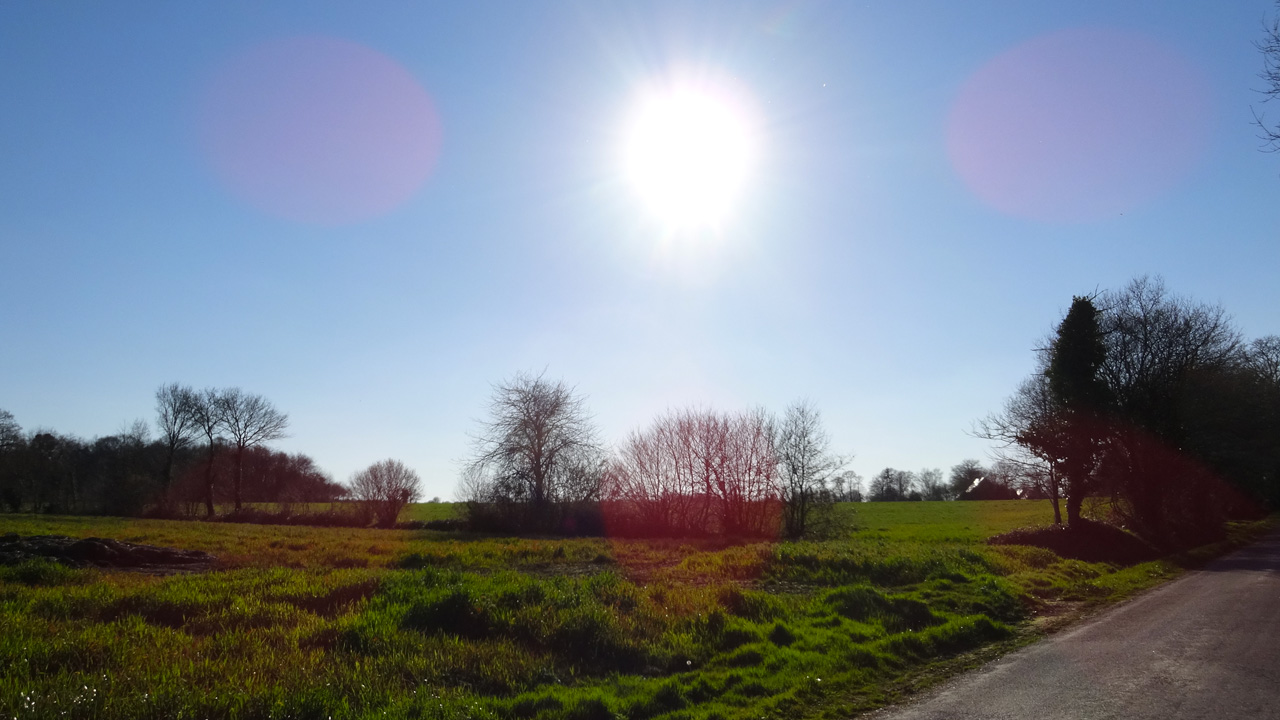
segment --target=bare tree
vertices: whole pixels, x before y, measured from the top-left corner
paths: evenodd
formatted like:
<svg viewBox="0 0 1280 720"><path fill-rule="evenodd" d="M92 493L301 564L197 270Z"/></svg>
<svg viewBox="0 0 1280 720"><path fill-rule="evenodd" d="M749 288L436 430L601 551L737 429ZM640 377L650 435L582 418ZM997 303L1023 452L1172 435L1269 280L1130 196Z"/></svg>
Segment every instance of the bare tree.
<svg viewBox="0 0 1280 720"><path fill-rule="evenodd" d="M1108 357L1094 296L1074 296L1070 309L1037 352L1037 370L1019 386L1018 391L1006 401L1004 410L979 422L974 435L1002 443L996 455L1006 468L1020 468L1026 476L1040 478L1052 502L1056 524L1061 522L1060 497L1065 486L1068 525L1078 524L1084 499L1096 489L1098 468L1105 449L1109 431L1107 417L1113 398L1101 368ZM1006 490L987 489L986 495L996 498Z"/></svg>
<svg viewBox="0 0 1280 720"><path fill-rule="evenodd" d="M957 498L988 473L979 460L969 458L962 461L950 469L949 478L950 491L951 498Z"/></svg>
<svg viewBox="0 0 1280 720"><path fill-rule="evenodd" d="M1044 371L1046 357L1041 353L1041 367L1019 386L1018 391L1006 401L1004 409L978 422L973 433L977 437L1000 443L995 452L997 461L1013 463L1027 472L1043 479L1043 490L1052 503L1055 524L1062 524L1061 501L1064 489L1061 466L1066 431ZM982 478L980 474L973 482Z"/></svg>
<svg viewBox="0 0 1280 720"><path fill-rule="evenodd" d="M660 416L648 429L632 432L610 464L604 491L615 533L673 536L719 534L734 536L768 536L777 534L781 496L775 441L776 432L772 419L762 410L726 414L707 410L685 410Z"/></svg>
<svg viewBox="0 0 1280 720"><path fill-rule="evenodd" d="M926 468L919 471L916 475L919 490L924 500L933 501L942 501L954 499L950 492L950 486L943 481L942 471L938 468Z"/></svg>
<svg viewBox="0 0 1280 720"><path fill-rule="evenodd" d="M1263 69L1259 75L1268 85L1262 92L1265 96L1264 102L1280 97L1280 16L1264 27L1264 39L1255 44L1263 56ZM1265 149L1272 151L1280 151L1280 125L1270 125L1265 121L1265 117L1255 112L1255 121L1263 133L1259 137L1266 142ZM1280 10L1280 1L1276 5Z"/></svg>
<svg viewBox="0 0 1280 720"><path fill-rule="evenodd" d="M1120 290L1102 295L1103 312L1100 324L1105 337L1106 357L1100 371L1114 398L1114 421L1106 457L1105 478L1115 500L1111 508L1126 524L1152 543L1173 546L1204 541L1221 531L1227 497L1205 462L1212 462L1223 439L1197 432L1201 413L1192 411L1191 399L1204 395L1208 384L1239 366L1244 347L1241 336L1222 307L1195 303L1168 293L1161 279L1141 277Z"/></svg>
<svg viewBox="0 0 1280 720"><path fill-rule="evenodd" d="M861 502L863 498L862 485L862 477L852 470L847 470L833 476L830 481L830 496L834 502Z"/></svg>
<svg viewBox="0 0 1280 720"><path fill-rule="evenodd" d="M156 499L156 483L149 451L152 444L149 426L145 420L138 419L130 424L123 424L115 435L98 438L85 448L91 460L86 463L81 489L81 501L89 506L114 515L136 515Z"/></svg>
<svg viewBox="0 0 1280 720"><path fill-rule="evenodd" d="M1012 490L1022 499L1052 499L1056 492L1060 499L1063 480L1056 473L1054 467L1031 456L1011 456L1009 457L998 457L989 472L988 477ZM1060 509L1055 502L1055 524L1062 524Z"/></svg>
<svg viewBox="0 0 1280 720"><path fill-rule="evenodd" d="M730 430L725 447L727 472L723 475L724 483L717 490L722 504L725 533L732 536L776 535L778 524L778 504L781 499L777 457L775 447L776 428L772 416L763 409L755 409L732 417L729 426Z"/></svg>
<svg viewBox="0 0 1280 720"><path fill-rule="evenodd" d="M871 479L869 491L869 501L902 501L912 499L912 494L915 490L916 480L913 472L886 468ZM914 499L919 499L919 494L917 493Z"/></svg>
<svg viewBox="0 0 1280 720"><path fill-rule="evenodd" d="M0 502L12 512L17 512L21 509L23 494L20 479L19 465L21 456L26 444L21 427L9 411L0 409Z"/></svg>
<svg viewBox="0 0 1280 720"><path fill-rule="evenodd" d="M808 529L813 511L830 505L833 500L832 484L838 477L842 485L845 480L838 475L848 460L831 452L830 439L822 424L820 412L808 401L797 401L787 409L778 432L775 450L781 475L781 489L784 506L784 531L790 537L801 537Z"/></svg>
<svg viewBox="0 0 1280 720"><path fill-rule="evenodd" d="M986 475L956 499L967 501L1015 500L1020 498L1019 490L1027 486L1022 467L1003 459L997 459L989 468Z"/></svg>
<svg viewBox="0 0 1280 720"><path fill-rule="evenodd" d="M698 490L695 485L692 458L686 450L690 448L687 426L680 418L669 415L656 421L644 431L635 430L630 433L610 462L605 481L604 494L615 510L612 514L616 526L629 520L635 527L615 528L628 534L641 534L638 529L643 528L646 535L671 536L687 532L694 524L694 516L698 511Z"/></svg>
<svg viewBox="0 0 1280 720"><path fill-rule="evenodd" d="M482 506L499 506L514 514L511 518L528 529L549 529L560 522L561 505L598 500L605 456L583 399L564 383L522 373L495 387L489 408L489 416L474 439L474 457L464 470L462 494L476 511Z"/></svg>
<svg viewBox="0 0 1280 720"><path fill-rule="evenodd" d="M398 460L388 459L374 464L354 475L350 483L351 495L366 506L381 527L393 527L404 507L418 499L420 490L420 479L418 475Z"/></svg>
<svg viewBox="0 0 1280 720"><path fill-rule="evenodd" d="M207 516L212 517L215 513L214 497L215 475L215 462L219 447L223 440L223 432L222 405L219 391L212 387L191 395L191 411L195 425L206 442L206 453L202 483Z"/></svg>
<svg viewBox="0 0 1280 720"><path fill-rule="evenodd" d="M1102 297L1103 311L1100 322L1106 345L1106 356L1101 368L1101 374L1115 397L1118 411L1147 429L1171 440L1178 440L1183 420L1179 412L1179 394L1188 378L1201 369L1229 367L1235 363L1243 346L1241 337L1223 307L1200 304L1169 294L1160 278L1140 277L1121 290L1107 293Z"/></svg>
<svg viewBox="0 0 1280 720"><path fill-rule="evenodd" d="M245 393L239 388L230 388L219 393L216 400L221 424L234 451L233 497L235 511L242 508L241 488L243 479L244 455L247 449L260 446L267 442L285 437L284 432L288 425L288 416L279 411L263 396Z"/></svg>
<svg viewBox="0 0 1280 720"><path fill-rule="evenodd" d="M1250 343L1245 352L1245 364L1258 378L1274 387L1280 387L1280 336L1272 335L1256 339Z"/></svg>
<svg viewBox="0 0 1280 720"><path fill-rule="evenodd" d="M162 476L163 488L162 502L168 502L167 495L173 483L173 467L176 454L191 444L200 431L196 415L196 405L199 401L198 395L188 386L182 386L177 383L170 383L160 387L156 392L157 426L166 452Z"/></svg>
<svg viewBox="0 0 1280 720"><path fill-rule="evenodd" d="M20 425L16 421L11 412L0 408L0 452L7 452L18 448L23 442L23 437Z"/></svg>

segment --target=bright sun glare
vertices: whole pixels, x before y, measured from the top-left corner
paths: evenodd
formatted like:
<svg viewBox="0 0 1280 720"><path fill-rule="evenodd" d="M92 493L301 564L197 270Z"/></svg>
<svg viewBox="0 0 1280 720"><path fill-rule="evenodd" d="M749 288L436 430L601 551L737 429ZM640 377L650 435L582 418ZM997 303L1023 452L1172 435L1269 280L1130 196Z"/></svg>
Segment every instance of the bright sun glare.
<svg viewBox="0 0 1280 720"><path fill-rule="evenodd" d="M716 227L726 220L746 182L754 159L756 144L749 112L729 92L710 83L674 83L651 89L641 97L627 130L624 162L628 179L646 206L666 225L677 228Z"/></svg>

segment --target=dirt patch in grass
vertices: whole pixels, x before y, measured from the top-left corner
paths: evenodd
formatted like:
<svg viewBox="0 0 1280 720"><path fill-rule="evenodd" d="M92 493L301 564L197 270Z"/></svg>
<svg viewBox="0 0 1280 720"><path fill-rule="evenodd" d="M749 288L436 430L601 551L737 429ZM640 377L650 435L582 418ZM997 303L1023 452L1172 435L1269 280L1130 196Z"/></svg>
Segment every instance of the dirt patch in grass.
<svg viewBox="0 0 1280 720"><path fill-rule="evenodd" d="M47 559L72 567L91 567L137 571L162 574L208 570L216 558L205 552L139 544L98 537L80 538L52 535L21 536L15 533L0 535L0 565L18 565L32 560Z"/></svg>

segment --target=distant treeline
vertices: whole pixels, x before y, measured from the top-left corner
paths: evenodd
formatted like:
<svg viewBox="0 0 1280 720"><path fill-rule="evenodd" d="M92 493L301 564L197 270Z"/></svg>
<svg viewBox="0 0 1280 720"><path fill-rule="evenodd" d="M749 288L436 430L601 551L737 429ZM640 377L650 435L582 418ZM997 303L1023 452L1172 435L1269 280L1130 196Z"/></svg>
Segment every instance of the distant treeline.
<svg viewBox="0 0 1280 720"><path fill-rule="evenodd" d="M974 434L1000 444L994 464L965 459L945 480L939 468L916 472L887 468L871 478L864 497L870 501L1049 499L1056 524L1086 527L1085 499L1093 499L1088 514L1130 531L1160 549L1188 547L1222 538L1227 522L1280 507L1280 335L1246 340L1223 309L1169 294L1159 279L1138 278L1123 289L1074 298L1070 310L1037 352L1038 367L1000 411L977 423ZM504 532L563 532L658 536L802 536L823 528L835 502L864 498L861 478L843 469L848 458L833 454L817 409L801 400L780 417L761 409L735 413L693 408L668 412L610 449L602 443L582 397L563 383L523 374L497 385L459 489L472 527Z"/></svg>
<svg viewBox="0 0 1280 720"><path fill-rule="evenodd" d="M279 452L266 446L265 440L280 437L285 418L261 398L235 389L198 392L172 384L157 391L158 437L153 436L149 424L140 420L117 434L88 440L46 429L25 432L11 413L0 408L0 509L9 512L130 515L153 513L169 515L207 513L220 504L329 502L342 497L348 492L304 454Z"/></svg>
<svg viewBox="0 0 1280 720"><path fill-rule="evenodd" d="M1020 475L989 471L970 459L953 468L951 480L945 482L940 469L926 469L916 473L887 468L872 480L869 493L864 494L862 477L844 468L849 457L834 453L817 407L805 400L795 401L780 417L762 408L733 412L690 408L668 411L609 449L602 443L582 397L563 383L524 373L495 386L489 416L477 434L474 459L465 469L459 493L465 504L469 528L492 532L577 534L637 537L799 537L839 532L849 513L833 511L837 503L872 501L1011 499L1026 496Z"/></svg>

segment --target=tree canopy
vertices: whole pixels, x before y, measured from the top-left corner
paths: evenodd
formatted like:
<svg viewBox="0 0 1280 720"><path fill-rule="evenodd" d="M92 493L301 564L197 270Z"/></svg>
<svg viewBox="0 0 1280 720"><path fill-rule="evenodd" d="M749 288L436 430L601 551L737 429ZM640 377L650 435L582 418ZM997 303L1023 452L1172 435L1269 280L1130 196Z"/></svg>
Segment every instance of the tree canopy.
<svg viewBox="0 0 1280 720"><path fill-rule="evenodd" d="M1165 546L1189 545L1219 536L1225 519L1261 504L1280 507L1280 343L1270 336L1246 344L1224 309L1169 294L1160 278L1141 277L1122 288L1090 298L1076 297L1048 346L1040 352L1040 367L1006 404L1005 409L980 423L978 434L1020 449L1025 455L1013 458L1024 465L1033 483L1055 498L1060 478L1065 480L1069 524L1079 521L1083 500L1090 494L1108 499L1112 517L1152 542Z"/></svg>

